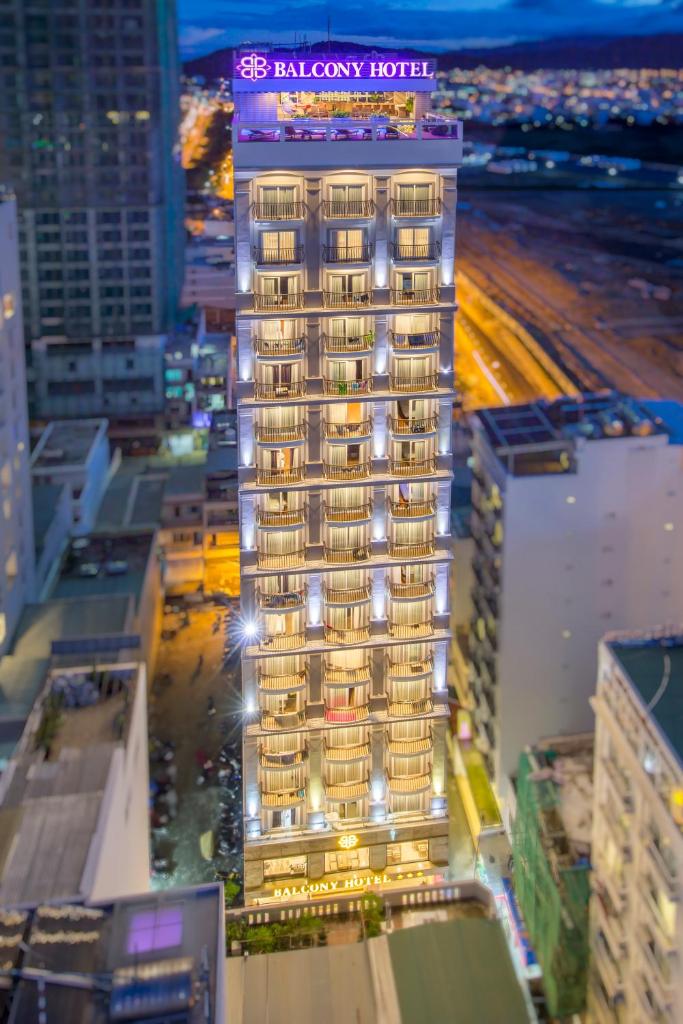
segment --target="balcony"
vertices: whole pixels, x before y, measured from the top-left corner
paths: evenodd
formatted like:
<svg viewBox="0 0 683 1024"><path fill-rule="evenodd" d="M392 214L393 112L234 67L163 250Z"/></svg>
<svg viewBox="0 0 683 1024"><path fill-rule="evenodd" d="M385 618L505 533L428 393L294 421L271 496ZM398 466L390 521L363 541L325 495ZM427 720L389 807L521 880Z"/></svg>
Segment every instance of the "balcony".
<svg viewBox="0 0 683 1024"><path fill-rule="evenodd" d="M393 717L398 717L403 718L424 716L433 712L433 701L429 698L421 698L416 700L398 701L389 701L389 715Z"/></svg>
<svg viewBox="0 0 683 1024"><path fill-rule="evenodd" d="M259 671L258 676L258 687L261 691L273 694L282 693L291 693L301 691L305 689L307 684L307 677L305 671L294 673L275 675L270 675Z"/></svg>
<svg viewBox="0 0 683 1024"><path fill-rule="evenodd" d="M254 348L257 355L262 358L267 358L280 359L284 357L303 355L306 350L306 338L305 336L296 338L285 338L267 339L258 337L254 339Z"/></svg>
<svg viewBox="0 0 683 1024"><path fill-rule="evenodd" d="M323 673L324 677L323 681L325 686L353 686L366 684L370 682L370 665L347 669L336 667L325 664Z"/></svg>
<svg viewBox="0 0 683 1024"><path fill-rule="evenodd" d="M259 550L257 553L257 563L259 568L276 569L288 569L303 566L305 561L305 549L299 549L295 551L284 553L270 553Z"/></svg>
<svg viewBox="0 0 683 1024"><path fill-rule="evenodd" d="M357 422L337 422L323 421L323 436L328 440L334 442L361 439L370 437L372 433L372 419L368 418Z"/></svg>
<svg viewBox="0 0 683 1024"><path fill-rule="evenodd" d="M438 348L440 344L440 331L428 331L416 333L407 333L391 331L390 335L392 347L397 350L404 351L412 351L433 350Z"/></svg>
<svg viewBox="0 0 683 1024"><path fill-rule="evenodd" d="M391 598L395 600L414 600L427 598L433 595L435 588L435 583L433 577L423 581L409 583L389 582L388 587L388 591Z"/></svg>
<svg viewBox="0 0 683 1024"><path fill-rule="evenodd" d="M422 775L413 775L402 777L387 775L387 784L390 792L397 795L404 794L413 794L423 792L431 788L431 774L427 773Z"/></svg>
<svg viewBox="0 0 683 1024"><path fill-rule="evenodd" d="M435 499L418 500L396 501L389 499L388 503L389 511L392 518L401 520L412 519L420 519L427 518L435 514L436 504Z"/></svg>
<svg viewBox="0 0 683 1024"><path fill-rule="evenodd" d="M254 292L254 309L263 312L275 312L283 310L296 310L304 308L304 294L301 290L286 294L265 294Z"/></svg>
<svg viewBox="0 0 683 1024"><path fill-rule="evenodd" d="M337 292L324 290L322 294L323 296L323 307L330 309L345 309L350 308L354 309L368 307L371 301L371 294L370 290L366 290L354 292L341 291Z"/></svg>
<svg viewBox="0 0 683 1024"><path fill-rule="evenodd" d="M260 266L272 266L296 264L301 263L304 258L304 246L300 244L289 247L274 247L272 248L254 247L252 251L252 257L255 263Z"/></svg>
<svg viewBox="0 0 683 1024"><path fill-rule="evenodd" d="M351 724L364 721L368 718L369 714L367 703L357 706L339 705L334 707L328 706L325 707L324 716L326 722L341 724Z"/></svg>
<svg viewBox="0 0 683 1024"><path fill-rule="evenodd" d="M304 727L306 722L304 711L295 711L276 713L264 711L261 715L261 728L265 731L281 731L285 732Z"/></svg>
<svg viewBox="0 0 683 1024"><path fill-rule="evenodd" d="M353 523L368 521L372 515L372 504L368 502L354 506L333 506L324 501L323 506L323 516L325 522L338 524Z"/></svg>
<svg viewBox="0 0 683 1024"><path fill-rule="evenodd" d="M367 153L372 155L372 165L383 158L376 153L375 143L414 143L413 159L406 157L411 164L424 151L423 142L431 142L437 151L435 156L439 164L447 162L453 142L461 139L461 123L456 119L440 114L429 114L420 120L412 121L402 118L394 121L358 120L347 118L325 119L297 119L289 121L272 121L244 122L236 114L233 124L233 143L236 150L236 165L246 161L251 167L255 163L269 167L278 165L279 157L269 152L264 158L259 159L251 154L242 157L242 147L259 148L254 144L279 143L288 147L304 143L310 147L317 142L327 149L328 143L372 143ZM326 201L323 205L325 216L371 216L375 213L372 201ZM330 166L339 167L341 158L334 150L330 155ZM351 208L353 212L339 214L337 207ZM314 146L312 158L319 155L321 146ZM356 212L363 204L369 208L369 212ZM358 160L362 158L364 147L359 147ZM300 166L301 156L297 156L295 166ZM418 204L435 200L416 200ZM426 153L427 162L431 163L430 154ZM445 143L445 148L435 143ZM455 154L450 157L458 162Z"/></svg>
<svg viewBox="0 0 683 1024"><path fill-rule="evenodd" d="M359 563L367 560L370 556L370 546L366 544L353 546L336 547L324 546L324 560L331 564L348 564Z"/></svg>
<svg viewBox="0 0 683 1024"><path fill-rule="evenodd" d="M281 426L261 426L257 424L255 428L255 436L258 443L268 444L304 442L306 435L306 423Z"/></svg>
<svg viewBox="0 0 683 1024"><path fill-rule="evenodd" d="M262 383L256 382L254 385L254 395L257 400L266 400L271 401L303 397L305 394L306 386L305 381L285 381L276 383Z"/></svg>
<svg viewBox="0 0 683 1024"><path fill-rule="evenodd" d="M290 651L301 647L305 645L306 639L305 631L289 633L281 633L269 635L265 635L260 638L259 647L264 650L273 651Z"/></svg>
<svg viewBox="0 0 683 1024"><path fill-rule="evenodd" d="M329 353L342 354L350 354L362 352L370 352L374 344L374 332L369 332L362 335L345 337L323 333L322 338L324 350Z"/></svg>
<svg viewBox="0 0 683 1024"><path fill-rule="evenodd" d="M387 666L387 670L388 678L390 683L399 682L424 678L431 674L433 670L433 661L431 657L430 657L411 662L396 662L388 661Z"/></svg>
<svg viewBox="0 0 683 1024"><path fill-rule="evenodd" d="M435 548L435 544L434 539L418 542L401 542L390 539L388 543L388 552L390 557L395 558L408 559L425 558L434 554Z"/></svg>
<svg viewBox="0 0 683 1024"><path fill-rule="evenodd" d="M431 751L433 747L433 742L431 736L427 736L411 740L389 740L387 744L388 752L394 757L411 757L420 755Z"/></svg>
<svg viewBox="0 0 683 1024"><path fill-rule="evenodd" d="M390 459L389 464L390 474L400 477L415 477L422 476L434 473L436 469L436 459L433 457L428 459L416 460L400 460Z"/></svg>
<svg viewBox="0 0 683 1024"><path fill-rule="evenodd" d="M322 254L323 262L328 264L333 263L367 263L372 259L374 252L374 246L368 243L349 246L322 245Z"/></svg>
<svg viewBox="0 0 683 1024"><path fill-rule="evenodd" d="M418 244L409 244L397 242L392 244L392 257L395 262L408 261L412 262L427 261L434 261L439 259L441 254L441 244L437 241Z"/></svg>
<svg viewBox="0 0 683 1024"><path fill-rule="evenodd" d="M389 622L388 627L389 635L393 638L398 639L417 640L433 635L434 629L432 619L414 623L403 623Z"/></svg>
<svg viewBox="0 0 683 1024"><path fill-rule="evenodd" d="M304 789L290 791L277 793L262 793L261 800L263 808L268 809L280 809L293 807L304 802L306 798L306 793Z"/></svg>
<svg viewBox="0 0 683 1024"><path fill-rule="evenodd" d="M370 377L367 378L348 380L334 380L326 378L323 379L323 389L325 395L338 395L342 397L352 397L357 395L370 393L372 388L372 381Z"/></svg>
<svg viewBox="0 0 683 1024"><path fill-rule="evenodd" d="M257 484L267 486L276 486L294 484L302 481L304 477L304 467L295 467L279 469L262 469L257 467L256 474Z"/></svg>
<svg viewBox="0 0 683 1024"><path fill-rule="evenodd" d="M437 389L438 385L438 374L430 374L425 376L404 376L390 375L390 390L402 393L416 393L433 391Z"/></svg>
<svg viewBox="0 0 683 1024"><path fill-rule="evenodd" d="M354 201L336 200L324 200L322 205L323 209L323 216L328 219L365 219L374 217L375 213L375 204L373 200L358 200Z"/></svg>
<svg viewBox="0 0 683 1024"><path fill-rule="evenodd" d="M302 765L307 758L307 751L298 750L291 752L272 752L261 750L259 756L259 764L262 769L271 769L275 771L282 770L297 765Z"/></svg>
<svg viewBox="0 0 683 1024"><path fill-rule="evenodd" d="M300 220L304 219L306 215L306 207L303 202L295 201L287 202L253 202L251 209L253 219L266 222Z"/></svg>
<svg viewBox="0 0 683 1024"><path fill-rule="evenodd" d="M324 755L326 760L332 763L348 763L365 759L370 756L370 750L369 743L346 746L331 746L325 745Z"/></svg>
<svg viewBox="0 0 683 1024"><path fill-rule="evenodd" d="M323 593L326 605L351 605L369 601L371 592L369 585L350 588L334 588L324 585Z"/></svg>
<svg viewBox="0 0 683 1024"><path fill-rule="evenodd" d="M324 638L326 643L345 645L362 643L368 641L370 636L369 625L355 628L343 629L338 629L332 626L324 625Z"/></svg>
<svg viewBox="0 0 683 1024"><path fill-rule="evenodd" d="M441 198L413 199L400 199L396 198L391 200L391 212L394 217L429 217L440 216L442 209Z"/></svg>
<svg viewBox="0 0 683 1024"><path fill-rule="evenodd" d="M436 287L421 289L391 289L390 295L392 305L409 306L419 306L433 304L439 302L440 294L440 289Z"/></svg>
<svg viewBox="0 0 683 1024"><path fill-rule="evenodd" d="M367 797L369 793L369 782L366 778L365 780L356 782L341 784L335 784L325 783L325 798L332 801L339 802L353 801Z"/></svg>
<svg viewBox="0 0 683 1024"><path fill-rule="evenodd" d="M266 611L284 611L300 609L304 607L306 599L306 588L298 591L271 593L265 592L258 587L256 593L257 601L260 608Z"/></svg>
<svg viewBox="0 0 683 1024"><path fill-rule="evenodd" d="M273 511L256 508L256 523L261 528L272 528L279 529L283 528L303 526L305 522L305 516L306 512L305 508L290 510L277 510Z"/></svg>
<svg viewBox="0 0 683 1024"><path fill-rule="evenodd" d="M355 480L363 479L369 477L371 468L370 460L354 464L344 465L331 464L327 462L323 462L323 471L326 479L342 481Z"/></svg>

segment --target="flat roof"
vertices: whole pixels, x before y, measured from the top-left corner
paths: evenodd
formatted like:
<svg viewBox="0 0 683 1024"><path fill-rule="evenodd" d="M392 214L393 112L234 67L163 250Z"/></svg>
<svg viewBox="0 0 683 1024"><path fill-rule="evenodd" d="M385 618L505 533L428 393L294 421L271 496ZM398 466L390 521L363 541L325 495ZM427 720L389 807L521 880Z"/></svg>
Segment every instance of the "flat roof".
<svg viewBox="0 0 683 1024"><path fill-rule="evenodd" d="M129 624L130 594L116 595L87 595L72 599L52 599L40 604L29 605L24 608L15 636L12 654L22 658L50 658L53 640L83 638L124 632Z"/></svg>
<svg viewBox="0 0 683 1024"><path fill-rule="evenodd" d="M102 434L106 435L108 424L106 419L84 419L80 420L56 420L49 423L43 432L32 455L31 464L33 470L46 471L84 465L95 442Z"/></svg>
<svg viewBox="0 0 683 1024"><path fill-rule="evenodd" d="M170 469L164 490L164 499L177 499L183 496L204 496L206 471L204 464L175 465Z"/></svg>
<svg viewBox="0 0 683 1024"><path fill-rule="evenodd" d="M69 486L66 482L59 484L45 482L38 478L32 485L31 492L32 500L34 545L38 559L43 551L46 536L55 518L62 495Z"/></svg>
<svg viewBox="0 0 683 1024"><path fill-rule="evenodd" d="M73 542L63 562L61 573L52 591L52 598L87 598L103 595L118 595L133 594L137 602L140 596L149 560L153 553L155 535L153 532L92 534ZM105 632L112 633L111 627Z"/></svg>
<svg viewBox="0 0 683 1024"><path fill-rule="evenodd" d="M634 638L609 641L607 645L619 663L646 707L651 717L683 768L683 635L673 635L668 637L653 639Z"/></svg>

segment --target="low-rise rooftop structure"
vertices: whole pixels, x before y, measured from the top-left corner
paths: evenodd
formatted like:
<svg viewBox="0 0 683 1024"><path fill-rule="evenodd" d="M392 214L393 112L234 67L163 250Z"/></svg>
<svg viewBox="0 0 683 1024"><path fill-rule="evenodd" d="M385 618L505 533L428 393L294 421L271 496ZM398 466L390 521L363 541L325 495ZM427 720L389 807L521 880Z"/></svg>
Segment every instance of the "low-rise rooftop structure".
<svg viewBox="0 0 683 1024"><path fill-rule="evenodd" d="M109 443L107 435L108 423L106 419L75 419L71 420L56 420L49 423L43 432L31 456L31 468L34 484L69 485L71 490L72 512L72 530L77 535L87 533L93 526L101 498L105 488L110 461Z"/></svg>

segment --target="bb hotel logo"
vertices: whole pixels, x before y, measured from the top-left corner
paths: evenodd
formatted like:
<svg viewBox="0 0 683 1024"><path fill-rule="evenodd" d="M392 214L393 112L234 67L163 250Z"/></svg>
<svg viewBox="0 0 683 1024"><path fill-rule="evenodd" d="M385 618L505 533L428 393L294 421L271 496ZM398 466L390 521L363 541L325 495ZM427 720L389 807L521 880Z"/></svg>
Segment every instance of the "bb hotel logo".
<svg viewBox="0 0 683 1024"><path fill-rule="evenodd" d="M251 81L270 79L422 79L434 77L434 62L430 60L386 59L367 58L362 56L319 59L291 59L290 55L249 52L241 56L234 69L236 77Z"/></svg>

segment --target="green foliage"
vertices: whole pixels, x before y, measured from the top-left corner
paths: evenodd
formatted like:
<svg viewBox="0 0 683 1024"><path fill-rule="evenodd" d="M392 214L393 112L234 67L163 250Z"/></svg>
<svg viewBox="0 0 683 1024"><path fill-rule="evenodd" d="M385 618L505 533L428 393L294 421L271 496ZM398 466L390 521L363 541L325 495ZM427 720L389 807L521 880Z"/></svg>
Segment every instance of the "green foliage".
<svg viewBox="0 0 683 1024"><path fill-rule="evenodd" d="M243 943L243 948L251 954L269 953L326 944L327 940L327 932L321 920L309 914L304 914L298 919L282 922L275 922L250 926L242 921L229 920L226 925L226 945L229 951L234 940Z"/></svg>
<svg viewBox="0 0 683 1024"><path fill-rule="evenodd" d="M36 749L42 749L48 752L58 733L62 722L62 715L61 711L62 703L61 699L51 694L46 700L43 709L43 713L41 721L35 735Z"/></svg>
<svg viewBox="0 0 683 1024"><path fill-rule="evenodd" d="M370 938L379 936L382 930L381 926L385 919L384 905L381 897L373 893L369 893L363 897L363 915L365 926L365 937Z"/></svg>

